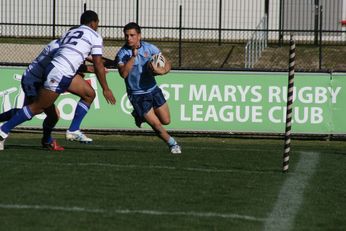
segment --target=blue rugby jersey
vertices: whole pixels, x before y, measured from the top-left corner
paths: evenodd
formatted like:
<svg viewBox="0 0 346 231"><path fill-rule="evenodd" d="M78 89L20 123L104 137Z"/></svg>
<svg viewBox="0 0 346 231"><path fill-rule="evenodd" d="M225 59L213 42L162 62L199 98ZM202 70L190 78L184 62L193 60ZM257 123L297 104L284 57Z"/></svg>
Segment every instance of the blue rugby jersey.
<svg viewBox="0 0 346 231"><path fill-rule="evenodd" d="M142 94L150 92L157 86L157 84L152 72L148 67L148 63L151 59L152 55L160 53L160 50L154 45L147 42L141 41L140 49L138 47L138 54L135 60L133 67L129 73L128 77L125 80L126 88L128 94ZM124 45L119 51L116 56L116 61L117 59L118 64L126 64L132 55L132 50L130 46Z"/></svg>

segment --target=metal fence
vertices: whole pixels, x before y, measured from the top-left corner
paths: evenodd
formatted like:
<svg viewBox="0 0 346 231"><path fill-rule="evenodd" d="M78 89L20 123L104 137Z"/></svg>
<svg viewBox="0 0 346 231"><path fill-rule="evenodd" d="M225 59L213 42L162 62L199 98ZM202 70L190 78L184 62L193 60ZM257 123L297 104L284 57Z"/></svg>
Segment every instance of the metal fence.
<svg viewBox="0 0 346 231"><path fill-rule="evenodd" d="M303 70L346 70L345 58L346 54L346 33L340 22L346 18L346 0L340 0L164 0L59 0L0 0L0 46L5 53L0 59L1 64L27 64L38 54L48 39L56 38L73 25L79 24L79 17L86 8L96 11L100 18L100 26L99 31L105 40L105 56L114 57L117 50L122 44L123 35L121 30L125 24L131 21L136 21L143 27L143 38L155 42L172 61L174 68L203 69L287 69L288 49L287 43L292 32L295 36L297 45L297 68ZM246 52L246 44L253 39L254 34L264 35L269 46L262 50L261 55L251 66L247 66L246 61L255 57L244 57L252 54ZM266 27L257 27L266 15Z"/></svg>
<svg viewBox="0 0 346 231"><path fill-rule="evenodd" d="M244 59L245 64L245 68L253 68L261 56L263 51L267 48L268 44L268 35L267 28L268 30L267 19L267 15L265 15L261 20L259 24L256 28L257 31L253 32L252 36L246 44L245 47L245 61Z"/></svg>

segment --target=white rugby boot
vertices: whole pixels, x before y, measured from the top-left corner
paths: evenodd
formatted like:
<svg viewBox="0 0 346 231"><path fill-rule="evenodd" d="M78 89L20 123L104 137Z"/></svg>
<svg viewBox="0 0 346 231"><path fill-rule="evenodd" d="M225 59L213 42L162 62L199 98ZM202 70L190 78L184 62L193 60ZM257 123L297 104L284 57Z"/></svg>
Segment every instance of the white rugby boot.
<svg viewBox="0 0 346 231"><path fill-rule="evenodd" d="M4 150L4 147L5 139L3 139L0 135L0 151Z"/></svg>
<svg viewBox="0 0 346 231"><path fill-rule="evenodd" d="M8 136L9 135L5 133L1 130L1 126L0 128L0 151L4 150L4 146L5 140Z"/></svg>
<svg viewBox="0 0 346 231"><path fill-rule="evenodd" d="M92 143L93 140L85 135L79 130L74 131L72 132L68 130L66 132L66 140L71 141L76 141L82 143Z"/></svg>
<svg viewBox="0 0 346 231"><path fill-rule="evenodd" d="M173 154L181 154L182 153L181 148L178 144L176 144L170 147L170 152Z"/></svg>

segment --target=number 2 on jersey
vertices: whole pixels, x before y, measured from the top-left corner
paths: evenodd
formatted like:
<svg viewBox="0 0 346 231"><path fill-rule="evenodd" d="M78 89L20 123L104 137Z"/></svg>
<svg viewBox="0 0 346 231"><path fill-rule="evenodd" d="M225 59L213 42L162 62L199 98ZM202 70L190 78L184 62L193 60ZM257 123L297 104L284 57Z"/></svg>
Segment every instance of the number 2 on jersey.
<svg viewBox="0 0 346 231"><path fill-rule="evenodd" d="M71 32L68 32L65 37L62 41L61 43L65 45L66 44L77 45L78 42L76 40L80 39L83 36L84 32L82 31L75 31L72 36L70 36Z"/></svg>

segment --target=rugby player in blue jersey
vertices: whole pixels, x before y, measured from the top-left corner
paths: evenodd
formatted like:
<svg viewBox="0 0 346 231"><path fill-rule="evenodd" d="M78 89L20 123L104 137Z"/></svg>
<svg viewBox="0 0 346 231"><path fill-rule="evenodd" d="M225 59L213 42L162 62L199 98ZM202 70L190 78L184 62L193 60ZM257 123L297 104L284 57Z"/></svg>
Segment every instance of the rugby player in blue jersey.
<svg viewBox="0 0 346 231"><path fill-rule="evenodd" d="M105 70L102 59L103 40L101 36L96 32L98 27L99 20L97 15L95 12L88 10L83 13L81 17L81 26L70 30L60 38L60 47L55 54L53 60L50 62L45 70L46 79L38 95L33 102L25 106L16 113L12 118L1 126L0 131L0 150L4 150L4 142L11 130L18 125L29 120L34 116L43 112L47 108L51 107L60 94L72 88L78 89L80 86L77 84L73 84L78 68L91 53L95 73L103 90L103 94L107 102L108 103L115 104L115 99L112 92L108 86L105 76ZM79 118L82 119L88 111L86 110L80 110L80 114Z"/></svg>
<svg viewBox="0 0 346 231"><path fill-rule="evenodd" d="M136 23L133 22L126 24L123 30L126 43L119 51L116 56L119 74L125 81L128 97L134 109L132 114L135 119L136 126L140 127L142 122L147 122L161 139L167 143L171 153L176 154L181 154L181 148L173 137L171 137L163 126L170 124L170 117L169 108L161 90L157 85L155 78L155 74L148 64L151 60L153 55L162 53L157 47L147 42L141 40L141 27ZM170 67L169 63L165 64ZM168 72L169 68L165 71Z"/></svg>

